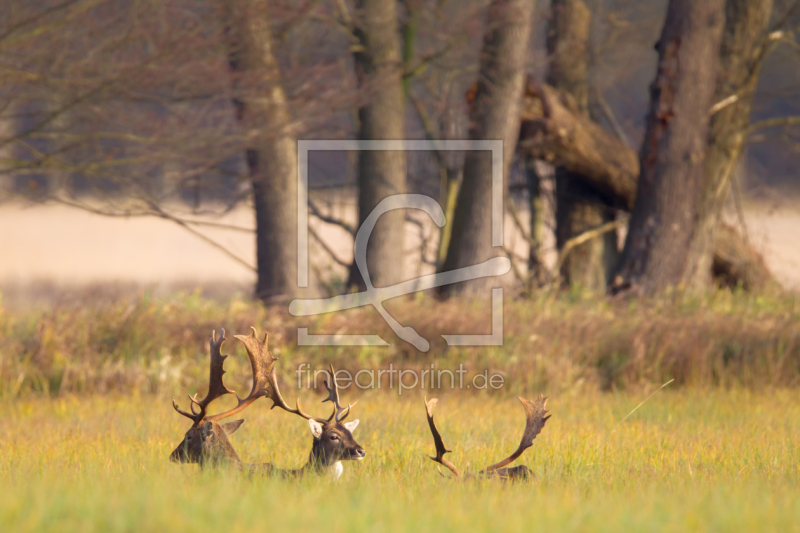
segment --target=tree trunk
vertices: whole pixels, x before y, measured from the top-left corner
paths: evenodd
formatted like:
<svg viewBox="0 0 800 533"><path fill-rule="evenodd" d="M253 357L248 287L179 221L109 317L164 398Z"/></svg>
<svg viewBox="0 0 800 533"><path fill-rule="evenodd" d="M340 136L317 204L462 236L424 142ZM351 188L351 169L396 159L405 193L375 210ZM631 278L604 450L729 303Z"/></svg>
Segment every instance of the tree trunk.
<svg viewBox="0 0 800 533"><path fill-rule="evenodd" d="M399 140L404 138L404 102L396 0L359 0L358 5L358 20L356 24L356 34L360 40L361 50L355 53L355 65L359 86L366 94L367 101L359 110L359 140ZM406 154L401 151L361 151L359 155L358 172L359 198L359 227L378 204L387 196L406 193ZM395 210L381 216L372 232L367 251L367 263L372 283L378 287L390 285L403 280L404 251L404 222L406 214L403 210ZM350 272L349 285L364 288L364 282L354 263Z"/></svg>
<svg viewBox="0 0 800 533"><path fill-rule="evenodd" d="M237 118L246 129L261 132L245 153L253 192L256 223L257 275L256 296L266 302L277 297L290 297L297 292L297 166L296 139L290 130L291 117L285 92L282 87L279 67L275 58L267 10L269 6L268 0L224 0L230 66L233 72Z"/></svg>
<svg viewBox="0 0 800 533"><path fill-rule="evenodd" d="M505 180L512 159L520 128L519 116L521 99L525 78L526 62L535 4L534 0L493 0L489 7L486 32L481 53L479 74L474 98L470 111L470 138L475 140L498 139L503 141L503 175ZM492 170L491 153L472 151L466 154L462 186L459 193L453 221L453 230L443 269L447 271L483 262L498 254L498 250L492 247ZM488 286L490 279L484 279L443 287L439 294L446 295L463 291L476 292Z"/></svg>
<svg viewBox="0 0 800 533"><path fill-rule="evenodd" d="M527 157L544 160L568 168L580 176L596 191L601 191L605 198L619 208L630 210L636 198L636 178L639 173L639 161L632 149L589 119L572 113L561 103L563 99L554 88L529 83L523 100L522 123L519 147ZM741 285L746 289L758 289L773 281L772 276L766 268L760 255L732 228L718 232L714 240L712 272L717 279L728 285Z"/></svg>
<svg viewBox="0 0 800 533"><path fill-rule="evenodd" d="M577 114L589 118L589 57L588 44L590 31L591 13L583 0L552 0L550 22L547 37L547 47L550 60L546 82L567 95ZM556 182L556 244L561 251L568 240L580 234L614 220L614 212L601 196L587 186L583 178L562 167L557 167L555 172ZM600 238L592 239L574 248L562 264L560 273L565 286L578 285L593 291L604 292L610 283L617 259L617 240L615 232L607 232Z"/></svg>
<svg viewBox="0 0 800 533"><path fill-rule="evenodd" d="M699 217L696 231L690 245L690 265L694 265L695 270L689 273L689 279L695 286L707 285L711 277L715 237L723 205L729 193L732 172L741 153L744 141L742 133L749 123L753 97L757 86L772 9L772 0L726 0L726 21L720 52L720 64L713 101L714 105L732 96L736 100L712 114L709 127L703 184L699 200Z"/></svg>
<svg viewBox="0 0 800 533"><path fill-rule="evenodd" d="M463 167L464 159L463 154L451 151L444 151L443 156L444 162L440 190L440 204L445 212L446 221L451 221L454 217L459 185L463 175ZM462 120L461 115L450 102L453 98L448 94L448 105L440 120L440 130L444 139L456 139L463 138L461 124ZM440 239L437 254L437 271L441 272L450 242L452 230L452 224L446 223L440 230Z"/></svg>
<svg viewBox="0 0 800 533"><path fill-rule="evenodd" d="M724 0L670 0L663 30L657 47L659 54L658 72L651 88L651 101L646 130L640 156L640 170L637 193L614 290L632 289L643 294L654 294L672 286L685 286L690 280L688 276L697 270L698 255L689 252L697 227L703 182L704 163L709 123L709 113L719 61L720 42L724 23Z"/></svg>
<svg viewBox="0 0 800 533"><path fill-rule="evenodd" d="M526 89L521 117L522 121L519 147L526 156L554 163L570 170L581 176L596 191L602 191L603 196L616 207L627 210L631 210L636 197L639 162L635 151L599 126L585 117L573 113L562 103L565 99L553 88L529 83ZM759 254L733 229L719 230L714 241L712 271L717 279L734 286L740 284L747 289L758 289L773 281Z"/></svg>
<svg viewBox="0 0 800 533"><path fill-rule="evenodd" d="M524 160L526 180L526 186L528 193L528 198L530 237L528 260L528 272L529 290L539 287L546 282L548 276L544 256L543 244L544 222L544 209L542 197L541 177L540 177L536 159L526 156Z"/></svg>

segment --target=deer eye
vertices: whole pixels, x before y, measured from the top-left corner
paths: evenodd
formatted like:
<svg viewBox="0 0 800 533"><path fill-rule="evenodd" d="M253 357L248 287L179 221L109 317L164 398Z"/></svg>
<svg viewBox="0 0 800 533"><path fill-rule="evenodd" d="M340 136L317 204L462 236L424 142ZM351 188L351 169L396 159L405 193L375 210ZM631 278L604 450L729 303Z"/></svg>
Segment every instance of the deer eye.
<svg viewBox="0 0 800 533"><path fill-rule="evenodd" d="M330 440L334 441L338 441L339 440L339 436L334 434L330 436Z"/></svg>

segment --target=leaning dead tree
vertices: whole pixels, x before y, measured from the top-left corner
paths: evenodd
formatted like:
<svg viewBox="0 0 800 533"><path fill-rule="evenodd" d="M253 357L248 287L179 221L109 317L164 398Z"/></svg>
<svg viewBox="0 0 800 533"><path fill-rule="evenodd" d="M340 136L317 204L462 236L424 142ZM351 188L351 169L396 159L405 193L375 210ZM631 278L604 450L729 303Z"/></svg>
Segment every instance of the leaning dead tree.
<svg viewBox="0 0 800 533"><path fill-rule="evenodd" d="M800 7L798 2L769 27L773 3L756 0L726 0L725 5L725 26L719 50L719 68L708 113L710 120L706 144L702 183L698 191L697 224L687 252L697 259L688 275L702 284L712 275L722 284L753 289L761 288L773 279L762 258L736 230L720 221L720 213L731 186L731 175L750 133L756 128L791 124L792 117L750 124L750 112L762 64L771 51L783 40L787 27ZM615 207L630 211L636 198L639 161L637 154L620 140L580 114L571 97L547 85L528 83L523 106L521 148L529 155L577 172L591 188L601 194Z"/></svg>
<svg viewBox="0 0 800 533"><path fill-rule="evenodd" d="M615 207L625 210L632 208L637 192L637 179L639 172L639 159L634 150L597 124L570 109L568 99L551 87L529 81L525 93L521 118L520 148L534 157L566 168L579 175L594 189L604 196ZM762 258L733 228L720 222L714 243L712 271L716 278L730 285L740 284L746 289L758 289L773 279Z"/></svg>

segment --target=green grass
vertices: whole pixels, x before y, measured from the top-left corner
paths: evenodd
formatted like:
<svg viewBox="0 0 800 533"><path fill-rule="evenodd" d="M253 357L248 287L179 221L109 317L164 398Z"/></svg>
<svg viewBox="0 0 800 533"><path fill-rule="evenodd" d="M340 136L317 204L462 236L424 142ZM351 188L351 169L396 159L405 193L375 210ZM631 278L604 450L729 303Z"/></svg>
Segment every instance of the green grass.
<svg viewBox="0 0 800 533"><path fill-rule="evenodd" d="M549 401L553 417L520 462L535 470L536 481L507 486L496 482L459 482L441 477L425 454L434 452L420 393L401 398L384 392L363 395L353 414L362 421L354 435L369 453L364 462L347 464L339 484L316 478L299 481L243 479L231 471L201 472L195 465L171 465L166 457L187 430L187 421L172 410L168 395L97 396L23 399L0 403L0 530L5 531L226 531L500 531L796 531L800 520L800 399L794 390L757 392L667 387L610 432L646 395L623 393L566 393ZM524 422L523 410L512 396L461 394L443 395L435 413L446 444L454 451L448 456L458 467L476 470L509 454L516 447ZM296 416L268 409L269 401L260 400L246 411L247 423L231 438L241 457L248 462L270 461L286 468L302 465L311 443L306 422ZM306 407L328 412L302 391Z"/></svg>

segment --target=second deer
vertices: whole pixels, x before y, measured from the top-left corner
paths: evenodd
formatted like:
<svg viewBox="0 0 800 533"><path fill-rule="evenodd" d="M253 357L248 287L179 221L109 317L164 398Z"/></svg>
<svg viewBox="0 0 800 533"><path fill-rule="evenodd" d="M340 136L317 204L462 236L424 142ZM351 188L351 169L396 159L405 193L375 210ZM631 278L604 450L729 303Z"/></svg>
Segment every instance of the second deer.
<svg viewBox="0 0 800 533"><path fill-rule="evenodd" d="M430 459L445 466L457 477L469 478L473 477L496 478L504 480L521 480L533 475L526 465L508 468L507 466L520 457L524 451L532 445L535 438L542 430L546 422L550 418L549 411L545 410L546 403L548 399L540 394L534 402L518 396L525 410L526 416L526 424L521 441L516 451L509 457L475 474L468 474L462 475L456 467L451 462L444 458L444 454L452 452L445 447L442 438L434 422L433 410L439 399L434 398L429 401L425 400L427 420L433 437L437 456L430 456Z"/></svg>

